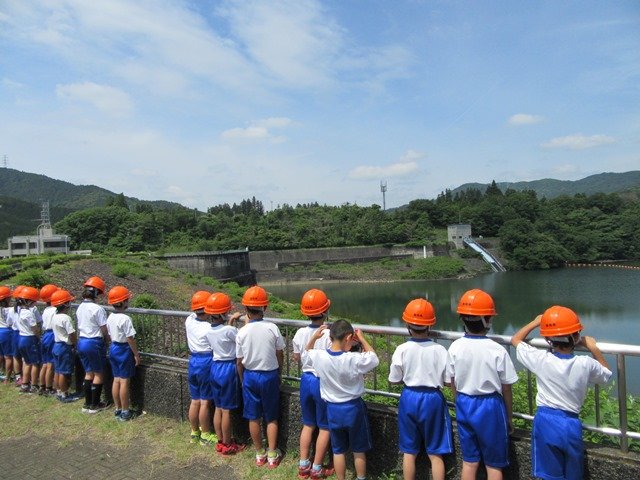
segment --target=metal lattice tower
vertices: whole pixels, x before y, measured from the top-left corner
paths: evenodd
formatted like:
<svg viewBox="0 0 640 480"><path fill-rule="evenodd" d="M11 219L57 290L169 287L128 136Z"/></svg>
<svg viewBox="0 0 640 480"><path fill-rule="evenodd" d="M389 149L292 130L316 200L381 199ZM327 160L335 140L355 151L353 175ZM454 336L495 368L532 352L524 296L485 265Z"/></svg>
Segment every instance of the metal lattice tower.
<svg viewBox="0 0 640 480"><path fill-rule="evenodd" d="M51 230L50 214L50 210L49 201L47 201L42 203L41 215L40 224L37 229L39 236L45 230Z"/></svg>
<svg viewBox="0 0 640 480"><path fill-rule="evenodd" d="M380 188L383 198L383 211L386 211L386 200L387 182L385 181L381 181L380 184Z"/></svg>

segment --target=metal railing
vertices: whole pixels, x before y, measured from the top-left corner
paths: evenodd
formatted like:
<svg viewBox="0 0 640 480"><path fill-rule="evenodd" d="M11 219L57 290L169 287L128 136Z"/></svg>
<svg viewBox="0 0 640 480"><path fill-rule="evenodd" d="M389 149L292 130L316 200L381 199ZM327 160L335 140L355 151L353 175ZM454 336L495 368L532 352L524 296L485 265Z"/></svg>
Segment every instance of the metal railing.
<svg viewBox="0 0 640 480"><path fill-rule="evenodd" d="M188 352L184 321L191 312L183 311L159 310L131 308L126 311L133 317L139 349L148 356L163 359L178 359L187 360ZM585 430L617 438L620 442L620 449L624 452L629 451L629 440L640 440L640 432L629 431L628 416L626 370L626 357L640 357L640 346L598 342L598 346L604 355L615 356L617 377L616 386L618 405L618 428L602 425L602 409L600 403L600 388L595 386L595 425L583 424ZM401 387L391 385L387 382L388 370L395 347L409 335L405 328L383 326L354 324L355 327L372 336L372 343L380 359L380 366L365 376L368 394L399 399ZM296 330L301 327L308 325L308 321L274 318L265 318L279 325L286 341L285 362L283 369L283 379L298 381L301 375L299 364L292 359L292 340ZM527 412L513 411L514 418L532 421L534 412L534 396L533 375L527 371L526 379ZM451 342L463 336L463 332L440 331L434 330L430 334L435 341ZM502 335L489 335L487 336L505 347L513 355L513 348L510 343L511 337ZM527 343L539 348L548 348L547 342L540 338L534 338Z"/></svg>

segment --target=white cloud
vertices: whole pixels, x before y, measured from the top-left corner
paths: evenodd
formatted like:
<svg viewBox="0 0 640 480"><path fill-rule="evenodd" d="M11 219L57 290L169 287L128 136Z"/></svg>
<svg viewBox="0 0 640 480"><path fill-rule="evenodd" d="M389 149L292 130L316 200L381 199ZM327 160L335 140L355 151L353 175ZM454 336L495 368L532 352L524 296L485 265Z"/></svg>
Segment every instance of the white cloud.
<svg viewBox="0 0 640 480"><path fill-rule="evenodd" d="M576 134L567 136L554 138L547 142L540 145L545 148L561 148L575 150L579 150L591 148L613 143L617 140L613 137L601 134L586 136L582 134Z"/></svg>
<svg viewBox="0 0 640 480"><path fill-rule="evenodd" d="M333 66L335 58L343 48L343 31L323 10L321 3L315 0L288 0L273 2L236 0L227 2L218 12L228 22L234 37L239 41L249 57L264 71L279 82L297 88L325 86L333 82Z"/></svg>
<svg viewBox="0 0 640 480"><path fill-rule="evenodd" d="M408 175L418 170L419 166L417 160L425 158L427 154L413 150L408 150L397 162L383 166L370 166L364 165L354 168L349 174L350 178L359 180L366 179L381 179L393 177L400 177Z"/></svg>
<svg viewBox="0 0 640 480"><path fill-rule="evenodd" d="M552 168L552 172L555 174L560 175L573 174L578 172L579 171L579 167L577 165L573 164L563 164L561 165L557 165L553 167Z"/></svg>
<svg viewBox="0 0 640 480"><path fill-rule="evenodd" d="M9 89L15 90L20 89L24 87L24 84L21 83L13 80L6 77L2 77L2 85L8 88Z"/></svg>
<svg viewBox="0 0 640 480"><path fill-rule="evenodd" d="M67 100L85 102L90 104L99 110L115 116L126 116L132 113L133 108L133 104L129 96L124 92L116 88L106 85L102 85L91 82L78 83L56 86L56 93L58 97Z"/></svg>
<svg viewBox="0 0 640 480"><path fill-rule="evenodd" d="M270 118L259 120L253 123L254 125L261 126L267 128L283 128L292 125L292 120L288 118L284 117L270 117Z"/></svg>
<svg viewBox="0 0 640 480"><path fill-rule="evenodd" d="M284 117L272 117L251 122L248 127L238 127L226 130L221 133L221 138L226 140L241 141L248 140L246 141L268 140L272 143L282 143L286 141L286 137L273 135L271 129L284 128L289 126L293 123L291 119Z"/></svg>
<svg viewBox="0 0 640 480"><path fill-rule="evenodd" d="M254 126L250 126L245 128L234 128L224 131L221 135L223 139L235 140L238 139L265 139L270 137L268 129L264 127Z"/></svg>
<svg viewBox="0 0 640 480"><path fill-rule="evenodd" d="M513 114L508 120L508 123L513 126L530 125L540 123L544 121L544 117L540 115L527 114L523 113Z"/></svg>

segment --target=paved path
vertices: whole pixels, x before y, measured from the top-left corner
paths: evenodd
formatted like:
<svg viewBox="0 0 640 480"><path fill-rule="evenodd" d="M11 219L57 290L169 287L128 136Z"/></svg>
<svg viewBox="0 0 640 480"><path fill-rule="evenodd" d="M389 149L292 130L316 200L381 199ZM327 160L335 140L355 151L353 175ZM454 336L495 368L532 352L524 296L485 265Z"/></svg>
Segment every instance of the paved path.
<svg viewBox="0 0 640 480"><path fill-rule="evenodd" d="M188 466L179 465L167 457L155 458L146 458L148 451L143 443L125 448L117 448L84 438L74 441L59 443L52 439L24 436L15 438L0 440L0 478L16 480L78 479L97 480L105 479L120 480L140 480L144 479L167 480L179 479L198 480L234 480L238 479L229 466L213 466L194 463Z"/></svg>

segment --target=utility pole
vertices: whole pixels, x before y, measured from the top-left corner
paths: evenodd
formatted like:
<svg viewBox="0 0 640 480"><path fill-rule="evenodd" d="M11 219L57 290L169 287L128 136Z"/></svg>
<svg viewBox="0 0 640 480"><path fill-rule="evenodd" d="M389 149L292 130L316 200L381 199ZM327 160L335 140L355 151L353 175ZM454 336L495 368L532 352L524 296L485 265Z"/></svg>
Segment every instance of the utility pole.
<svg viewBox="0 0 640 480"><path fill-rule="evenodd" d="M380 188L383 198L383 211L386 211L386 200L387 182L385 181L381 181L380 184Z"/></svg>

